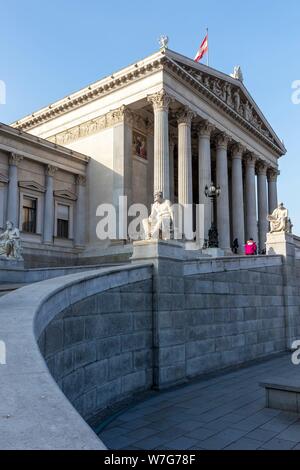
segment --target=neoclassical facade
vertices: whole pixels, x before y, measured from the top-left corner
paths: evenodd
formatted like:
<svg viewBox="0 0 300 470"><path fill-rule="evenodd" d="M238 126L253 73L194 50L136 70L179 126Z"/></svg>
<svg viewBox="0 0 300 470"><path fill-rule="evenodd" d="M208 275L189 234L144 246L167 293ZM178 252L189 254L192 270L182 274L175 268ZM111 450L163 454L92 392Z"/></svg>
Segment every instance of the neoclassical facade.
<svg viewBox="0 0 300 470"><path fill-rule="evenodd" d="M278 159L287 152L284 146L245 87L240 76L235 78L201 64L163 47L158 52L12 124L14 128L45 140L62 152L62 146L69 154L70 166L67 172L76 177L69 190L81 200L86 199L85 206L77 202L77 211L85 217L86 233L76 232L79 245L84 246L84 256L93 256L109 245L111 241L101 242L96 236L97 208L101 203L111 203L118 207L119 196L128 196L128 206L134 203L145 203L150 209L154 191L161 190L166 198L179 204L202 204L204 209L204 226L197 238L199 250L203 245L213 218L218 228L220 248L229 253L233 238L238 238L241 250L246 239L251 237L258 241L260 250L264 249L268 229L267 216L277 204ZM43 238L48 244L52 234L50 227L56 208L52 200L61 197L53 182L58 174L54 170L46 168L44 179L40 184L45 203ZM221 192L213 208L204 191L211 181L220 186ZM80 159L83 171L71 170L73 160L77 165ZM79 183L84 175L86 167L86 188ZM12 181L16 181L15 170L11 170ZM58 231L54 222L54 235ZM9 213L17 211L9 207Z"/></svg>
<svg viewBox="0 0 300 470"><path fill-rule="evenodd" d="M64 264L72 263L85 248L86 205L87 201L85 196L86 180L86 173L89 157L3 124L0 124L0 228L3 232L7 219L20 229L25 258L29 266Z"/></svg>

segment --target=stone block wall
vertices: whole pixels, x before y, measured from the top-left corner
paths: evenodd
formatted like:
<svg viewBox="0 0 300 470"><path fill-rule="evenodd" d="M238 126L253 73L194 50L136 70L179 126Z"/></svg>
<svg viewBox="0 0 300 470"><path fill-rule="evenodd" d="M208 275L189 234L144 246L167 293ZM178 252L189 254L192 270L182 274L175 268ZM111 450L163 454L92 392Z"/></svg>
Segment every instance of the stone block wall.
<svg viewBox="0 0 300 470"><path fill-rule="evenodd" d="M238 270L200 274L185 277L185 348L186 374L187 378L224 368L237 365L282 351L286 350L285 308L283 295L282 266L268 266L252 269Z"/></svg>
<svg viewBox="0 0 300 470"><path fill-rule="evenodd" d="M84 418L88 419L101 410L114 403L125 399L135 393L144 391L150 388L153 382L152 356L153 354L152 337L152 281L149 279L105 291L87 298L70 306L55 317L43 332L39 339L39 346L51 373L65 394L74 406Z"/></svg>

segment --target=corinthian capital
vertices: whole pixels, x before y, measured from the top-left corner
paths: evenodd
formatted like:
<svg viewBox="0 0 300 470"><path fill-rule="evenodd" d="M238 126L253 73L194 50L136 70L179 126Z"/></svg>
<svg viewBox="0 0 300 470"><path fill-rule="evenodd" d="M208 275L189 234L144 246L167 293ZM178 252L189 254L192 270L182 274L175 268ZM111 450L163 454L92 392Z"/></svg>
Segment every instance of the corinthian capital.
<svg viewBox="0 0 300 470"><path fill-rule="evenodd" d="M227 149L228 144L230 139L228 135L226 133L222 132L220 132L216 137L216 146L218 147Z"/></svg>
<svg viewBox="0 0 300 470"><path fill-rule="evenodd" d="M177 116L177 120L178 124L185 124L190 126L193 118L195 117L195 113L188 107L184 107L183 109L178 112Z"/></svg>
<svg viewBox="0 0 300 470"><path fill-rule="evenodd" d="M277 169L273 168L269 168L267 172L268 181L271 182L277 182L277 178L279 174L279 171Z"/></svg>
<svg viewBox="0 0 300 470"><path fill-rule="evenodd" d="M257 159L256 155L251 152L249 152L248 154L247 152L246 165L249 167L255 167L255 166Z"/></svg>
<svg viewBox="0 0 300 470"><path fill-rule="evenodd" d="M49 176L53 177L58 168L54 166L50 165L47 165L45 170L45 174L48 176Z"/></svg>
<svg viewBox="0 0 300 470"><path fill-rule="evenodd" d="M213 132L214 127L209 121L205 120L203 121L202 121L198 127L198 135L202 137L210 137L212 130Z"/></svg>
<svg viewBox="0 0 300 470"><path fill-rule="evenodd" d="M78 175L80 174L76 175L75 180L77 185L85 186L86 184L86 177L83 175Z"/></svg>
<svg viewBox="0 0 300 470"><path fill-rule="evenodd" d="M232 147L232 158L242 158L243 153L245 152L245 147L241 144L239 143L235 143Z"/></svg>
<svg viewBox="0 0 300 470"><path fill-rule="evenodd" d="M266 175L267 170L267 166L266 166L265 162L264 162L261 160L259 160L257 164L257 173L260 175Z"/></svg>
<svg viewBox="0 0 300 470"><path fill-rule="evenodd" d="M21 161L23 158L24 157L15 153L11 153L9 157L9 165L18 166Z"/></svg>
<svg viewBox="0 0 300 470"><path fill-rule="evenodd" d="M147 96L147 101L151 103L152 104L155 111L158 110L164 110L168 111L169 105L172 100L171 96L166 93L165 89L161 89L160 91L151 95Z"/></svg>

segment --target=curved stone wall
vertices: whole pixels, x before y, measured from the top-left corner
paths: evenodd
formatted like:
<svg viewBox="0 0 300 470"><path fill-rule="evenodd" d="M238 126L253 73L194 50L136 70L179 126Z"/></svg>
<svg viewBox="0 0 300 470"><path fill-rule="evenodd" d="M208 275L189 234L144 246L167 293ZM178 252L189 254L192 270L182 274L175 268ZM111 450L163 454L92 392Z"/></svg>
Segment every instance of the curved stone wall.
<svg viewBox="0 0 300 470"><path fill-rule="evenodd" d="M53 319L42 333L39 339L40 348L50 371L57 382L76 409L87 420L110 405L128 398L135 393L150 389L153 383L152 360L153 349L152 344L152 278L147 278L142 280L138 280L139 271L135 272L137 278L136 282L109 289L88 297L71 305L65 309ZM141 279L144 277L141 271Z"/></svg>
<svg viewBox="0 0 300 470"><path fill-rule="evenodd" d="M144 288L143 283L151 283L152 271L151 265L99 269L91 272L83 272L36 283L0 298L0 340L6 345L6 364L0 364L0 400L1 418L0 435L1 449L105 449L104 445L70 403L51 375L41 354L37 341L40 337L40 344L44 345L46 353L50 349L57 365L65 356L57 353L64 340L74 345L75 337L72 332L72 323L82 300L87 298L87 302L95 302L99 293L106 291L120 289L120 299L127 296L134 302L133 297L138 298L138 290ZM56 319L66 316L65 320L70 327L63 338L53 328L49 338L51 344L47 343L47 335L55 325ZM142 389L140 380L135 381L133 374L128 382L124 379L123 391L131 391ZM64 377L59 382L66 388L72 389L72 378L67 379L67 362L61 365ZM136 338L138 334L139 315L137 310L141 306L140 302L131 305L137 316L131 315L132 327L136 325ZM79 364L85 354L77 345L74 350L75 364ZM92 331L96 333L96 325L91 315L86 330L90 336ZM86 371L91 384L98 376L97 372L93 367ZM131 374L138 372L138 354L135 358L136 371ZM134 293L130 291L130 285L136 285ZM98 372L104 363L97 362ZM122 347L126 349L126 342L124 338ZM89 400L89 395L85 394L85 401ZM142 374L138 373L135 375L140 378ZM107 318L112 313L106 312ZM135 336L132 329L132 339ZM130 350L130 340L127 344ZM147 374L145 371L145 384Z"/></svg>

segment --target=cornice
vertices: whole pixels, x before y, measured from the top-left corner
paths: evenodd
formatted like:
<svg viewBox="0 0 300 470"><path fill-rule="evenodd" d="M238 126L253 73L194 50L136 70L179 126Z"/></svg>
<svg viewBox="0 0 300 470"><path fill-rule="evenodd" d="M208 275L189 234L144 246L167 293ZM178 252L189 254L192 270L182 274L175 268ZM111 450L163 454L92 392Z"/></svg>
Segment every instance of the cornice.
<svg viewBox="0 0 300 470"><path fill-rule="evenodd" d="M78 125L54 135L48 138L49 141L62 146L67 145L77 140L97 133L104 129L115 126L119 123L124 122L133 127L145 132L151 131L154 123L145 119L122 104L122 106L113 110L112 110L105 114L98 117L82 123Z"/></svg>
<svg viewBox="0 0 300 470"><path fill-rule="evenodd" d="M216 76L209 76L216 72L208 67L201 67L192 74L189 65L181 66L175 59L176 55L180 61L180 55L167 50L162 50L144 60L126 68L108 77L33 114L13 123L12 126L23 130L29 130L55 118L89 103L142 78L163 69L170 72L203 97L220 109L256 137L280 156L285 154L285 149L257 106L251 98L244 85L224 74L220 73ZM227 91L226 100L224 98L224 91L219 87L222 80L226 82ZM241 103L240 91L247 97L246 101Z"/></svg>

